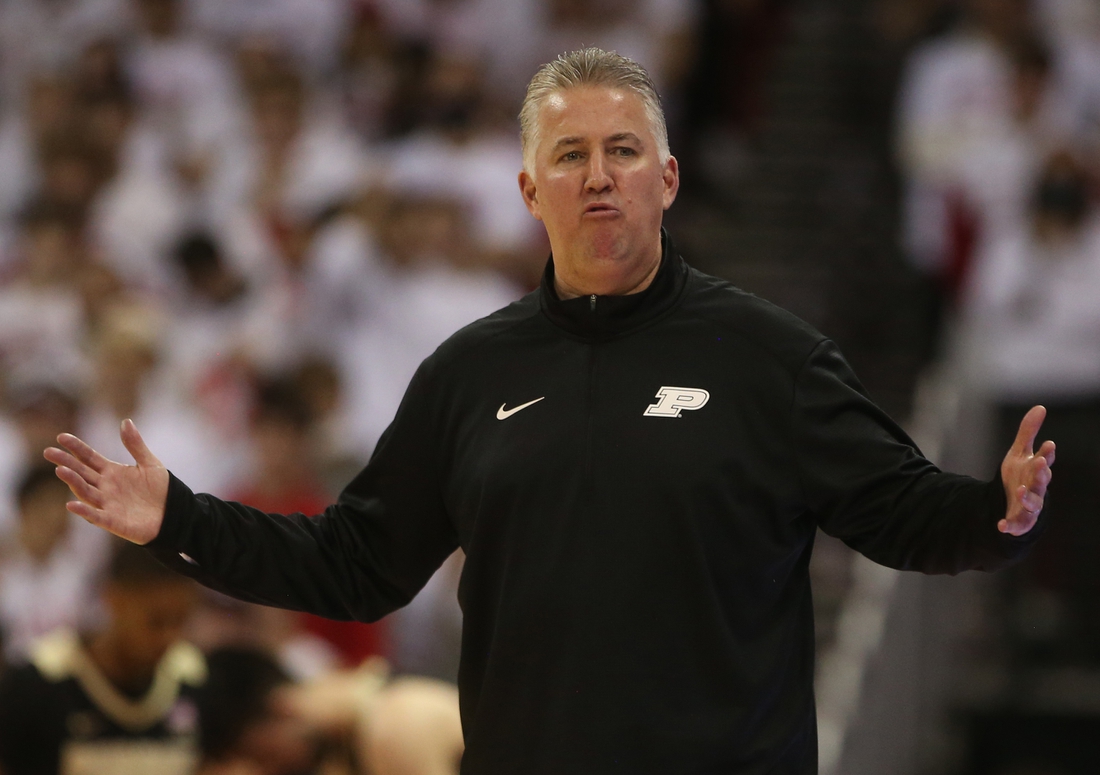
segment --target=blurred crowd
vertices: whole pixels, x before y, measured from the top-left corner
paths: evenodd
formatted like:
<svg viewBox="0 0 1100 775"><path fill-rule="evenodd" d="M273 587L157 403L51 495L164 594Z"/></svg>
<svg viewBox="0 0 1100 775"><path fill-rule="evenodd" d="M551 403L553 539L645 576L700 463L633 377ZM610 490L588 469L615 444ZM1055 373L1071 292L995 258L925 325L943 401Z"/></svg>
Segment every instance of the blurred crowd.
<svg viewBox="0 0 1100 775"><path fill-rule="evenodd" d="M939 18L940 30L918 44L910 54L898 97L897 142L905 183L902 237L911 260L939 281L944 301L943 357L952 376L989 417L985 445L990 470L1012 441L1021 415L1034 403L1046 404L1050 415L1042 436L1058 443L1055 480L1048 504L1049 531L1031 559L1011 576L1003 636L1013 659L1020 665L1100 665L1100 571L1091 553L1100 538L1096 516L1100 513L1100 215L1096 197L1100 176L1100 6L1090 0L968 0L962 3L925 4L925 12Z"/></svg>
<svg viewBox="0 0 1100 775"><path fill-rule="evenodd" d="M515 300L538 283L548 251L545 235L517 195L521 155L515 118L527 81L540 64L567 50L595 43L638 59L673 96L699 9L684 0L1 0L0 19L0 633L8 673L0 690L2 772L173 772L178 763L106 765L93 750L58 761L57 718L68 719L63 737L93 741L130 733L176 741L201 730L209 772L300 772L317 750L264 752L264 746L298 740L285 718L347 733L373 689L336 701L324 680L367 664L365 679L343 685L398 688L384 718L438 717L444 769L389 770L376 760L371 771L453 772L456 701L438 684L404 686L384 679L387 670L455 680L461 618L455 598L461 555L448 561L413 606L380 625L338 623L246 604L169 582L65 511L66 494L40 456L60 431L74 432L115 460L130 460L118 437L120 420L131 417L163 463L190 487L278 512L320 513L369 457L420 361L456 329ZM277 712L266 697L291 681L323 688L293 713ZM367 727L386 739L352 743L384 753L395 739L377 719ZM232 719L232 735L194 720L197 706L211 718ZM53 749L53 764L20 755ZM193 654L176 650L175 637L201 649ZM333 721L333 707L358 707Z"/></svg>

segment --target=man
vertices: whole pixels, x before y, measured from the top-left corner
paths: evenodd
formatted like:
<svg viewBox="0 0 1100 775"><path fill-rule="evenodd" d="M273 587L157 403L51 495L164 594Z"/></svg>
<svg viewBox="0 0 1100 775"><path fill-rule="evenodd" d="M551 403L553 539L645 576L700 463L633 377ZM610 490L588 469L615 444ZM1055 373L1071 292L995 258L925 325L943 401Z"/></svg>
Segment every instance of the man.
<svg viewBox="0 0 1100 775"><path fill-rule="evenodd" d="M94 775L124 772L131 775L187 775L197 761L193 741L196 724L195 691L207 674L201 652L179 639L197 597L194 583L173 573L136 545L121 543L110 565L104 593L111 620L102 631L88 634L62 630L43 638L32 651L29 664L9 670L0 681L0 770L7 775Z"/></svg>
<svg viewBox="0 0 1100 775"><path fill-rule="evenodd" d="M802 775L816 771L812 616L807 565L818 525L881 563L933 572L995 567L1023 554L1032 541L1055 454L1052 442L1031 453L1044 410L1029 411L997 481L986 483L938 471L865 395L832 343L787 313L683 264L660 224L677 193L678 167L668 148L658 98L643 69L616 55L591 49L563 56L535 74L521 116L526 161L519 180L526 206L547 228L553 252L539 291L458 333L423 363L371 461L321 518L271 516L189 492L146 448L130 421L121 432L138 465L114 464L68 434L46 453L76 495L72 511L150 549L182 572L237 596L337 617L376 618L407 602L457 545L467 553L460 591L465 617L459 687L466 746L463 773L778 773Z"/></svg>

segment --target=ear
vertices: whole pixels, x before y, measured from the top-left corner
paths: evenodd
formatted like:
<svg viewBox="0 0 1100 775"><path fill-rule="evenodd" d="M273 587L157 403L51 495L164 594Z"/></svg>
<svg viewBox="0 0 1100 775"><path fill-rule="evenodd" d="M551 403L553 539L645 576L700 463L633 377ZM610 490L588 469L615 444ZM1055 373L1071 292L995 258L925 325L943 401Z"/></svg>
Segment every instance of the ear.
<svg viewBox="0 0 1100 775"><path fill-rule="evenodd" d="M518 181L522 197L527 208L535 219L542 221L540 207L537 199L535 183L533 177L524 170L519 173Z"/></svg>
<svg viewBox="0 0 1100 775"><path fill-rule="evenodd" d="M662 175L664 184L663 201L663 208L666 210L670 208L676 197L679 186L679 178L678 161L674 156L670 156L665 165Z"/></svg>

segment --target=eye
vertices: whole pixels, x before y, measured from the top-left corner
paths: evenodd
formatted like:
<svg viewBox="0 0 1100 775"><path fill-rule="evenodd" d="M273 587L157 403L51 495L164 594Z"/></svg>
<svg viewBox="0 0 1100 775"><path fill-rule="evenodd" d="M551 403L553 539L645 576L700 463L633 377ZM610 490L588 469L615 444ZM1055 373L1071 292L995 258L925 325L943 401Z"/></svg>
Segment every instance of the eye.
<svg viewBox="0 0 1100 775"><path fill-rule="evenodd" d="M578 151L569 151L562 155L561 160L566 162L579 160L582 157Z"/></svg>
<svg viewBox="0 0 1100 775"><path fill-rule="evenodd" d="M620 146L613 149L613 153L618 156L623 157L629 157L637 155L637 151L632 148L624 146Z"/></svg>

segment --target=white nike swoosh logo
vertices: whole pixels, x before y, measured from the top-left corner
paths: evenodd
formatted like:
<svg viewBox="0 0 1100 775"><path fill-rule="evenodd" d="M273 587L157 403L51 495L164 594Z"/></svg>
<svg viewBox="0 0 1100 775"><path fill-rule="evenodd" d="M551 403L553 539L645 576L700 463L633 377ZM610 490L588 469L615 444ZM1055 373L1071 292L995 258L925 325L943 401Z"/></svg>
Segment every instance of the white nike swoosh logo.
<svg viewBox="0 0 1100 775"><path fill-rule="evenodd" d="M505 410L505 404L502 404L498 410L496 416L498 420L503 420L510 417L516 413L541 401L544 400L545 396L533 400L508 410Z"/></svg>

